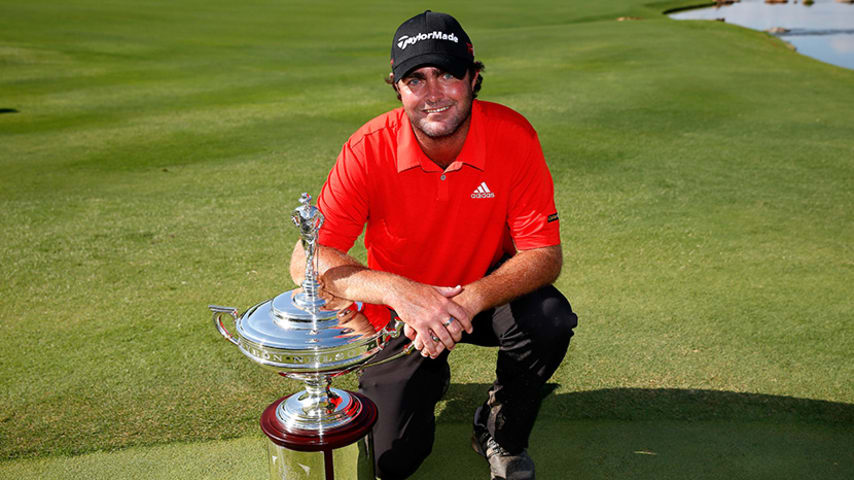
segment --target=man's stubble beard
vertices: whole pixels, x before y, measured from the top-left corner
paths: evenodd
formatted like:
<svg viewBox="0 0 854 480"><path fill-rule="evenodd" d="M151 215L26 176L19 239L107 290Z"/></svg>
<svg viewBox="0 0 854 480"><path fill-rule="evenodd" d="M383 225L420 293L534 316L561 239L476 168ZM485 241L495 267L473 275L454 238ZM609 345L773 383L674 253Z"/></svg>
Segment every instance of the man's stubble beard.
<svg viewBox="0 0 854 480"><path fill-rule="evenodd" d="M430 126L425 117L415 122L410 116L410 123L421 132L432 139L438 140L447 137L453 136L467 120L471 116L471 112L473 100L473 93L470 88L465 102L467 105L466 111L461 111L459 115L455 118L455 121L449 131L440 131Z"/></svg>

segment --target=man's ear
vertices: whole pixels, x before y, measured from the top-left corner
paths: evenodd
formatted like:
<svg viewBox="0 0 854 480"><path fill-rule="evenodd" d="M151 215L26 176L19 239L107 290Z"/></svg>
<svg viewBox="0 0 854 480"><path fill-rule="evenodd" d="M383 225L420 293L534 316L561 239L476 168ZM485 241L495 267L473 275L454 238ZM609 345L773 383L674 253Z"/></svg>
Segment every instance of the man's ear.
<svg viewBox="0 0 854 480"><path fill-rule="evenodd" d="M394 75L393 73L389 73L388 78L386 82L389 83L393 87L395 91L399 93L399 91L396 83L394 79Z"/></svg>

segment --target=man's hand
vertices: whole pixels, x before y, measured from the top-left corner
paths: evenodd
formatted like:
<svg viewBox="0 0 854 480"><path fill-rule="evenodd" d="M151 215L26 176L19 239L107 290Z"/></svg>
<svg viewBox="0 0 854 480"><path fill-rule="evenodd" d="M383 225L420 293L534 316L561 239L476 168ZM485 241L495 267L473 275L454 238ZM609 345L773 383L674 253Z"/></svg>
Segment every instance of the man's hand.
<svg viewBox="0 0 854 480"><path fill-rule="evenodd" d="M441 287L426 285L398 277L400 280L390 290L386 304L392 307L406 325L404 331L406 336L413 340L414 347L424 356L435 358L445 349L451 350L461 338L463 331L472 333L471 316L467 311L451 299L462 292L462 287Z"/></svg>

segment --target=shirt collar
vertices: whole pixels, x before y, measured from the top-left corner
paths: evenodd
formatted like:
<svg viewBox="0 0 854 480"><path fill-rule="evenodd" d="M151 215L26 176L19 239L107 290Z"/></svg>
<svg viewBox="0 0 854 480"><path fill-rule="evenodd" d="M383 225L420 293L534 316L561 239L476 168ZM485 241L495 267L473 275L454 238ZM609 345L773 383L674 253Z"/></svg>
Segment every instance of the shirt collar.
<svg viewBox="0 0 854 480"><path fill-rule="evenodd" d="M401 116L400 127L397 136L396 160L398 173L419 166L426 172L439 172L443 170L424 154L413 132L411 124L405 112L401 107ZM478 100L473 100L470 126L462 149L456 160L446 169L449 171L458 170L465 164L485 171L485 139L482 110Z"/></svg>

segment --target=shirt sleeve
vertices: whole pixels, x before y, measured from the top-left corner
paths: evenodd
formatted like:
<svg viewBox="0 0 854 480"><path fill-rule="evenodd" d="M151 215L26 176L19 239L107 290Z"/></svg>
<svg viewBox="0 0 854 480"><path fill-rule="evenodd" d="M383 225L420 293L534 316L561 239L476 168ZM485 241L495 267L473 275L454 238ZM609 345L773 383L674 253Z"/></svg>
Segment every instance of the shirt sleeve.
<svg viewBox="0 0 854 480"><path fill-rule="evenodd" d="M369 214L367 196L367 178L362 141L354 146L350 140L344 145L321 191L318 201L318 206L325 218L319 233L319 244L335 248L343 252L348 252L362 231Z"/></svg>
<svg viewBox="0 0 854 480"><path fill-rule="evenodd" d="M517 250L524 250L561 244L559 222L554 200L554 188L552 178L545 161L540 143L535 133L527 156L519 167L511 189L511 202L508 215L508 226L510 235Z"/></svg>

